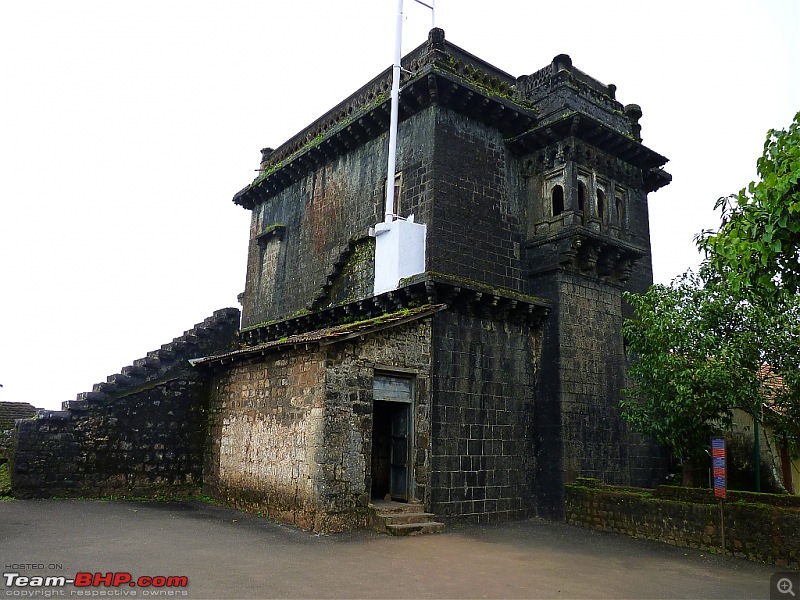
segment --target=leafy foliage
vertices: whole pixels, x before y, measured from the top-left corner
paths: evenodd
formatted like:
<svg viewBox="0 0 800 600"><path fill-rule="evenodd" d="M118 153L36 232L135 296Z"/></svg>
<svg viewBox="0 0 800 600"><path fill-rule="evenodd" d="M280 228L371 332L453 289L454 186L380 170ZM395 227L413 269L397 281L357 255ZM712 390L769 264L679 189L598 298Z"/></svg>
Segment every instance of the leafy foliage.
<svg viewBox="0 0 800 600"><path fill-rule="evenodd" d="M704 231L698 237L698 244L716 270L726 273L735 291L745 288L753 288L768 296L774 296L780 288L795 294L800 288L800 111L788 130L769 130L762 157L756 162L760 181L751 183L737 194L719 199L715 207L722 211L722 224L718 232Z"/></svg>
<svg viewBox="0 0 800 600"><path fill-rule="evenodd" d="M7 462L0 464L0 499L7 497L11 491L11 487L9 470L9 466Z"/></svg>
<svg viewBox="0 0 800 600"><path fill-rule="evenodd" d="M652 286L645 295L627 294L626 298L634 310L635 317L626 321L623 329L633 361L628 371L633 383L622 402L623 414L634 428L668 446L679 460L689 462L702 458L712 433L730 428L733 408L745 410L760 422L768 421L774 432L789 443L791 453L800 455L800 248L800 112L787 130L770 130L757 165L759 179L735 195L719 198L715 209L721 209L722 223L718 231L703 231L696 241L707 257L699 275L688 273L667 286Z"/></svg>
<svg viewBox="0 0 800 600"><path fill-rule="evenodd" d="M797 296L784 294L766 303L757 296L747 297L735 291L729 280L707 267L698 275L687 273L668 286L653 285L644 296L627 292L626 300L633 306L635 317L624 322L623 331L632 359L628 372L633 382L621 404L624 416L634 428L669 447L681 463L703 460L711 435L732 428L732 409L739 408L761 420L763 402L775 407L775 414L794 414L798 407L797 367L800 356L800 331ZM780 430L790 439L788 419L780 419L787 426Z"/></svg>

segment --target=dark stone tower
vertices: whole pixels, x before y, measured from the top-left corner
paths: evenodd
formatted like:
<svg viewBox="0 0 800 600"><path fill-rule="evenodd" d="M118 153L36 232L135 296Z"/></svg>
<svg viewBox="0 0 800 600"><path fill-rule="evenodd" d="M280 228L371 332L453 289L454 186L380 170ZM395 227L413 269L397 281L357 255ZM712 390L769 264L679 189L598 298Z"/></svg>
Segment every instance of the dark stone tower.
<svg viewBox="0 0 800 600"><path fill-rule="evenodd" d="M539 452L538 479L550 483L540 488L539 512L561 513L563 485L578 476L597 477L607 482L649 485L659 476L660 449L637 440L622 421L618 405L625 378L625 355L620 330L626 309L622 296L624 290L643 292L652 282L647 193L669 183L671 177L660 168L667 159L641 145L640 107L634 104L624 106L615 99L616 86L603 84L573 67L569 56L559 54L546 68L518 79L517 94L532 102L540 117L537 126L508 144L522 159L522 191L527 211L526 247L530 292L549 299L554 307L544 330L541 385L544 397L537 420Z"/></svg>
<svg viewBox="0 0 800 600"><path fill-rule="evenodd" d="M627 368L620 329L625 315L624 290L643 291L652 283L647 194L671 181L662 168L667 159L642 145L638 105L624 106L615 99L616 90L573 67L571 59L563 54L532 75L515 78L445 40L442 30L432 29L428 41L405 57L398 159L401 216L413 215L427 226L425 273L405 282L387 297L395 303L419 302L414 290L424 282L428 302L446 303L449 309L431 318L431 437L417 447L430 444L430 478L418 485L431 490L430 508L445 516L488 514L508 498L514 515L537 513L559 517L563 509L563 485L580 476L595 476L606 482L647 485L659 480L663 461L660 449L637 438L620 417L619 402ZM372 294L374 243L364 232L380 218L388 121L388 70L274 152L265 153L261 176L234 199L253 212L250 263L244 300L243 339L255 342L279 338L336 314L368 315L372 305L385 306L386 296ZM494 313L502 305L548 317L521 327ZM474 306L461 306L455 298L470 297Z"/></svg>
<svg viewBox="0 0 800 600"><path fill-rule="evenodd" d="M388 497L450 521L487 522L563 514L564 485L578 476L594 476L606 482L642 485L658 482L663 462L660 450L629 432L618 409L627 367L620 328L625 315L624 290L644 291L652 280L646 194L671 180L661 167L667 160L641 144L638 106L617 103L614 89L575 69L564 54L533 75L516 78L445 40L443 30L433 29L427 41L404 58L396 180L386 179L391 73L387 69L276 149L264 148L257 178L233 198L252 213L241 330L234 331L239 312L227 310L130 366L59 411L19 427L14 486L30 495L83 491L152 493L201 488L216 499L323 532L365 526L375 501ZM424 272L398 278L395 290L374 285L390 271L378 260L377 223L382 220L387 185L394 187L397 217L424 225Z"/></svg>

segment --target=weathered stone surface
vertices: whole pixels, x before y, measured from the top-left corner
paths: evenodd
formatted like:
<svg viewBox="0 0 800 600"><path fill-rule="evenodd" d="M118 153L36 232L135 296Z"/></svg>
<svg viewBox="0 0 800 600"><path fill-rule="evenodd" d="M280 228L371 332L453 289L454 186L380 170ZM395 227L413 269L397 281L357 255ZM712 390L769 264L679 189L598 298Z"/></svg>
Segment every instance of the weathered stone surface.
<svg viewBox="0 0 800 600"><path fill-rule="evenodd" d="M720 508L709 490L694 490L694 494L683 494L678 490L678 497L666 488L630 492L614 486L603 486L579 480L576 485L566 485L565 510L567 523L663 542L680 547L689 547L716 552L722 552L722 540L720 524ZM767 495L746 494L736 497L737 492L732 492L732 502L724 505L725 551L735 556L795 569L800 567L800 509L796 507L769 506ZM702 503L691 502L692 496Z"/></svg>
<svg viewBox="0 0 800 600"><path fill-rule="evenodd" d="M195 357L175 353L171 363L161 363L158 371L148 370L150 376L143 379L122 375L112 375L114 391L107 382L105 395L96 392L79 395L79 401L65 403L64 411L41 411L37 419L20 422L17 427L11 474L13 493L18 497L81 496L148 496L193 494L200 489L204 448L204 424L208 395L207 375L191 367L187 359ZM213 326L214 335L205 337L204 352L229 350L238 328L238 311L234 309L218 311L211 320L197 328Z"/></svg>
<svg viewBox="0 0 800 600"><path fill-rule="evenodd" d="M552 299L554 307L545 326L540 408L536 437L541 459L537 467L539 480L551 482L540 489L542 513L560 517L563 503L563 484L570 483L577 477L595 477L607 483L649 486L660 482L665 464L664 450L632 433L621 417L619 403L625 382L626 359L621 333L624 305L621 286L565 272L556 272L550 276L541 276L536 283L539 294Z"/></svg>
<svg viewBox="0 0 800 600"><path fill-rule="evenodd" d="M415 405L416 463L425 466L429 459L428 429L430 384L430 319L367 335L363 341L347 341L313 349L287 350L236 365L215 377L212 392L208 448L205 467L205 491L221 500L317 531L333 531L365 526L370 495L370 461L372 429L372 382L376 364L385 369L397 368L405 375L414 374L416 397ZM419 481L416 488L420 501L426 498L426 481Z"/></svg>
<svg viewBox="0 0 800 600"><path fill-rule="evenodd" d="M0 402L0 431L10 430L14 428L16 419L29 419L33 417L39 409L28 403L22 402Z"/></svg>
<svg viewBox="0 0 800 600"><path fill-rule="evenodd" d="M514 324L460 313L445 312L437 314L434 321L434 402L432 414L431 511L443 518L484 522L524 518L535 514L537 489L535 477L536 455L534 431L538 393L536 387L541 341L540 333L523 324Z"/></svg>

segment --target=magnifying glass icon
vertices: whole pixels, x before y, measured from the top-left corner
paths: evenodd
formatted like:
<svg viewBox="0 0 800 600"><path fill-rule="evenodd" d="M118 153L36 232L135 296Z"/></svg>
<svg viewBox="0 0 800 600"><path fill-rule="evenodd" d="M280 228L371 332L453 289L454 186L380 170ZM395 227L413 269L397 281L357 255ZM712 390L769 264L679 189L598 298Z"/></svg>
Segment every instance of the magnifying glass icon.
<svg viewBox="0 0 800 600"><path fill-rule="evenodd" d="M792 581L788 578L782 578L777 581L776 586L778 591L782 594L788 594L793 597L797 597L793 589L793 585Z"/></svg>

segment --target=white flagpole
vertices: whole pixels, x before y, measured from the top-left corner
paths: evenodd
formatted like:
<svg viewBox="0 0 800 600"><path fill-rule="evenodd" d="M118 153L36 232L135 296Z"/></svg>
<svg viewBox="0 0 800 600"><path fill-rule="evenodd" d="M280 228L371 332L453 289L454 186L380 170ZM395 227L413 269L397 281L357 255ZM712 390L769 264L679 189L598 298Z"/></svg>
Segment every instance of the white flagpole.
<svg viewBox="0 0 800 600"><path fill-rule="evenodd" d="M396 175L396 157L397 135L399 112L399 91L401 72L401 55L403 8L403 0L397 0L396 34L395 45L395 56L393 68L391 95L391 106L389 140L385 211L385 223L393 220L395 211L394 200L394 183Z"/></svg>
<svg viewBox="0 0 800 600"><path fill-rule="evenodd" d="M394 185L396 174L396 156L397 134L399 115L399 92L401 72L401 58L403 10L403 0L397 0L397 8L395 42L395 53L392 76L390 125L386 193L384 222L391 222L395 216L395 210ZM432 16L432 28L435 28L435 0L428 0L430 4L421 0L413 0L430 9Z"/></svg>

